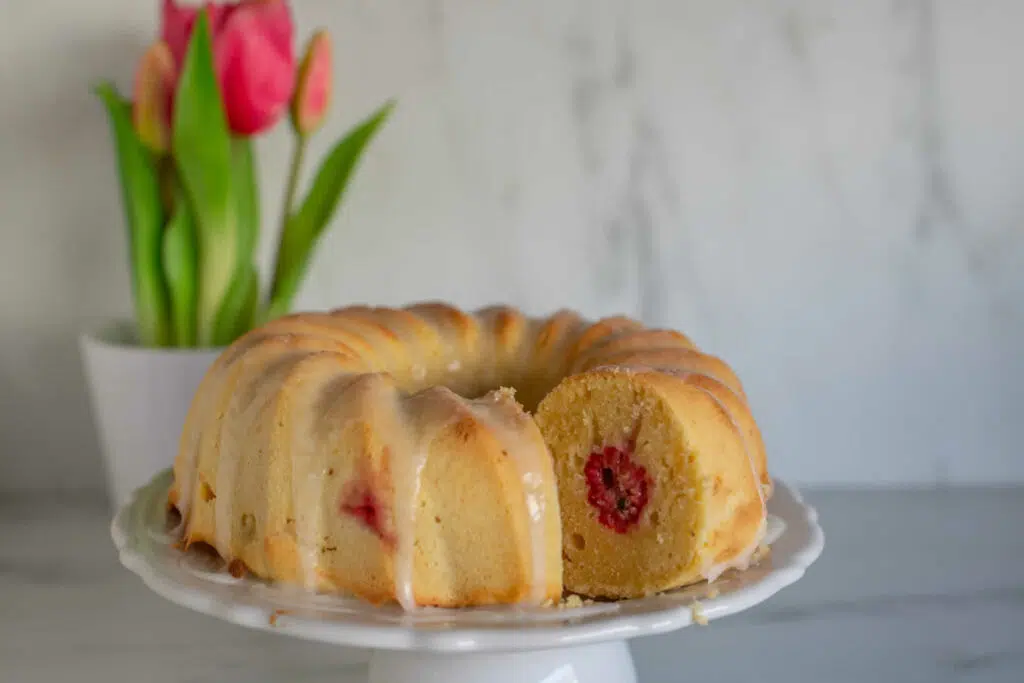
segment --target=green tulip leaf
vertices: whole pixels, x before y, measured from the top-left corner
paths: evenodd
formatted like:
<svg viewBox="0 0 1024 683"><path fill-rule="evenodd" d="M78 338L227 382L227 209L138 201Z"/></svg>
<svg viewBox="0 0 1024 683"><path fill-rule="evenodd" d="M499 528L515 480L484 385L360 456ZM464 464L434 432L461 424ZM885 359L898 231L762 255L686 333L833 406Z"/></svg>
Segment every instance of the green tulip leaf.
<svg viewBox="0 0 1024 683"><path fill-rule="evenodd" d="M248 271L244 288L245 296L243 297L244 305L238 318L239 323L235 328L232 336L232 340L248 331L255 325L259 302L259 294L260 292L258 270L253 265Z"/></svg>
<svg viewBox="0 0 1024 683"><path fill-rule="evenodd" d="M207 14L204 9L198 16L186 54L176 96L172 135L172 151L195 216L198 239L198 300L197 343L202 346L213 344L216 321L240 264L237 206L232 193L232 161L231 138L215 74L211 38Z"/></svg>
<svg viewBox="0 0 1024 683"><path fill-rule="evenodd" d="M238 263L230 286L217 315L214 327L213 342L218 345L227 345L253 325L259 296L259 283L258 274L254 265L260 229L260 201L253 146L248 138L236 137L232 139L232 189L236 202Z"/></svg>
<svg viewBox="0 0 1024 683"><path fill-rule="evenodd" d="M194 219L184 191L179 191L175 199L174 209L163 237L163 266L170 293L174 345L181 347L192 347L197 343L197 313L196 309L197 297L196 285L197 253L196 235Z"/></svg>
<svg viewBox="0 0 1024 683"><path fill-rule="evenodd" d="M257 247L261 220L258 176L256 172L256 158L251 139L243 137L233 137L231 141L232 188L236 201L239 262L243 265L239 272L244 272L244 267L253 261Z"/></svg>
<svg viewBox="0 0 1024 683"><path fill-rule="evenodd" d="M219 345L227 345L251 328L255 317L259 291L259 281L257 271L253 265L249 264L234 280L224 300L224 304L214 326L213 343Z"/></svg>
<svg viewBox="0 0 1024 683"><path fill-rule="evenodd" d="M102 83L93 90L105 105L114 138L125 218L128 230L130 266L136 323L140 343L146 346L166 346L170 341L169 303L161 265L161 237L164 219L157 164L150 151L142 144L133 127L130 102L122 98L111 83Z"/></svg>
<svg viewBox="0 0 1024 683"><path fill-rule="evenodd" d="M314 249L323 232L332 219L347 187L353 171L367 146L393 109L394 103L388 102L354 128L330 150L320 165L310 189L298 210L288 218L282 231L267 317L271 319L287 313L303 279Z"/></svg>
<svg viewBox="0 0 1024 683"><path fill-rule="evenodd" d="M246 137L232 137L231 142L231 185L236 201L239 235L238 240L239 262L215 323L214 341L218 344L228 344L253 326L256 305L259 298L259 277L255 266L256 250L259 240L260 217L259 182L256 173L256 160L252 142Z"/></svg>

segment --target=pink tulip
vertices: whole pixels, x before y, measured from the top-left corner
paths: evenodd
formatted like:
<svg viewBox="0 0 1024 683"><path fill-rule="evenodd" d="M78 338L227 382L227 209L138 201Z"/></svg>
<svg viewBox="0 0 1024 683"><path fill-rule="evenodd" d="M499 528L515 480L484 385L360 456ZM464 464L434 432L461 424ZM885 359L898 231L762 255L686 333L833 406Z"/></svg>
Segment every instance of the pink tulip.
<svg viewBox="0 0 1024 683"><path fill-rule="evenodd" d="M242 0L233 4L206 3L213 43L215 68L230 128L238 135L253 135L272 127L287 109L295 84L295 60L293 44L293 24L290 9L285 0ZM168 46L180 72L199 7L178 5L174 0L163 0L162 38Z"/></svg>
<svg viewBox="0 0 1024 683"><path fill-rule="evenodd" d="M323 121L330 102L332 79L331 46L329 34L324 30L320 30L312 37L300 66L296 89L291 105L291 120L296 131L301 135L307 135L314 131Z"/></svg>

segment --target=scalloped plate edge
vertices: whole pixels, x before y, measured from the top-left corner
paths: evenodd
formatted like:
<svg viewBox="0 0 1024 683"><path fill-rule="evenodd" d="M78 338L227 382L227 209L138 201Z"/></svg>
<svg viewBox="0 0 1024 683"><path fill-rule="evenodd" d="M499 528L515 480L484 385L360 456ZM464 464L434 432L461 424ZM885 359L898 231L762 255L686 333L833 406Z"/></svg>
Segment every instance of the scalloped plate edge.
<svg viewBox="0 0 1024 683"><path fill-rule="evenodd" d="M218 599L212 590L200 591L180 585L156 569L139 550L140 538L147 531L147 502L169 486L170 470L165 470L135 491L111 522L111 534L122 564L160 596L183 607L247 627L315 641L360 648L449 652L501 652L581 645L666 633L692 625L697 612L710 621L743 611L765 601L802 578L824 550L824 537L816 509L809 505L797 489L777 479L776 494L768 504L781 508L779 515L787 527L778 541L799 543L779 554L773 545L771 569L762 578L723 595L683 604L666 605L643 613L618 612L588 616L585 609L559 608L562 619L550 625L530 625L529 629L497 628L478 623L446 628L425 628L411 623L371 624L343 620L311 618L289 613L273 604L257 605ZM633 602L657 600L659 595ZM368 614L379 608L364 606ZM778 501L782 491L788 500Z"/></svg>

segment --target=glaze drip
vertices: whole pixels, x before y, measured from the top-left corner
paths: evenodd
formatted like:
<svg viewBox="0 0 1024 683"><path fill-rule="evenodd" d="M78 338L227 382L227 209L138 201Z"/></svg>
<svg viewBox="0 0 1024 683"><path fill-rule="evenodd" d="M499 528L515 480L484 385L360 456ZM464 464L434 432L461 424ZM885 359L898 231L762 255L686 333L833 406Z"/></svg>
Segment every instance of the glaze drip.
<svg viewBox="0 0 1024 683"><path fill-rule="evenodd" d="M539 604L543 599L545 591L544 523L546 507L540 463L536 461L537 445L521 437L516 421L530 419L520 412L513 399L504 392L494 392L480 399L466 401L440 386L409 398L405 401L396 398L392 413L397 418L389 420L392 433L400 436L392 467L393 504L395 523L394 587L396 599L406 612L419 608L415 595L415 537L422 477L432 444L441 432L459 418L460 408L466 408L474 418L487 425L497 437L503 449L516 465L522 485L530 537L531 554L530 585L528 602ZM445 412L445 418L434 414L439 407L456 408Z"/></svg>
<svg viewBox="0 0 1024 683"><path fill-rule="evenodd" d="M758 547L765 536L767 525L767 511L765 497L747 439L730 409L717 397L712 392L700 387L696 387L712 399L727 416L729 421L740 440L750 466L761 508L761 520L757 531L748 545L731 560L723 563L711 563L704 568L701 573L709 583L713 582L729 569L734 568L744 571L749 568L751 560Z"/></svg>
<svg viewBox="0 0 1024 683"><path fill-rule="evenodd" d="M428 459L430 443L434 434L425 434L422 429L413 430L406 426L408 421L399 420L395 433L402 443L391 466L392 471L393 503L396 542L393 568L395 598L404 610L413 612L417 607L414 582L415 550L415 528L421 488L422 473ZM403 405L396 399L390 408L396 417L403 413Z"/></svg>
<svg viewBox="0 0 1024 683"><path fill-rule="evenodd" d="M546 569L544 521L546 517L546 505L543 487L543 466L539 459L547 456L546 448L525 438L524 434L528 433L523 421L531 421L530 417L520 412L512 390L500 389L483 398L470 402L469 407L480 420L489 426L498 437L503 449L516 465L522 487L529 528L531 573L528 597L524 602L535 605L540 604L544 599L546 591L545 581Z"/></svg>
<svg viewBox="0 0 1024 683"><path fill-rule="evenodd" d="M308 407L308 401L292 401L290 424L293 428L284 440L292 446L290 452L292 495L292 516L300 566L300 579L303 587L315 589L317 585L317 569L320 559L320 542L322 535L324 505L325 465L322 454L311 437L313 429L309 419L303 419L303 408ZM316 505L298 505L297 501L316 501Z"/></svg>

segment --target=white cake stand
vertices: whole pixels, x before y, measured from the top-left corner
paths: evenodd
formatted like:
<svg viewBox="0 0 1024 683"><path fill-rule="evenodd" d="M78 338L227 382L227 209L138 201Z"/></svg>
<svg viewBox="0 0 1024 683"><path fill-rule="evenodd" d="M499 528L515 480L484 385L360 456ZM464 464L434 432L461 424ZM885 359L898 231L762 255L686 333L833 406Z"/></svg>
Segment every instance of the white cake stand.
<svg viewBox="0 0 1024 683"><path fill-rule="evenodd" d="M560 608L495 608L456 610L428 609L409 615L397 607L375 607L355 599L307 594L251 578L235 579L215 559L196 553L183 553L173 547L173 537L167 532L166 495L172 477L168 470L140 489L115 517L111 529L122 563L159 595L182 606L244 626L332 644L370 649L369 683L635 683L636 679L627 639L663 633L737 613L762 602L799 579L823 551L824 537L814 509L804 503L796 490L779 481L769 507L769 556L747 572L730 572L711 585L703 584L643 599Z"/></svg>

